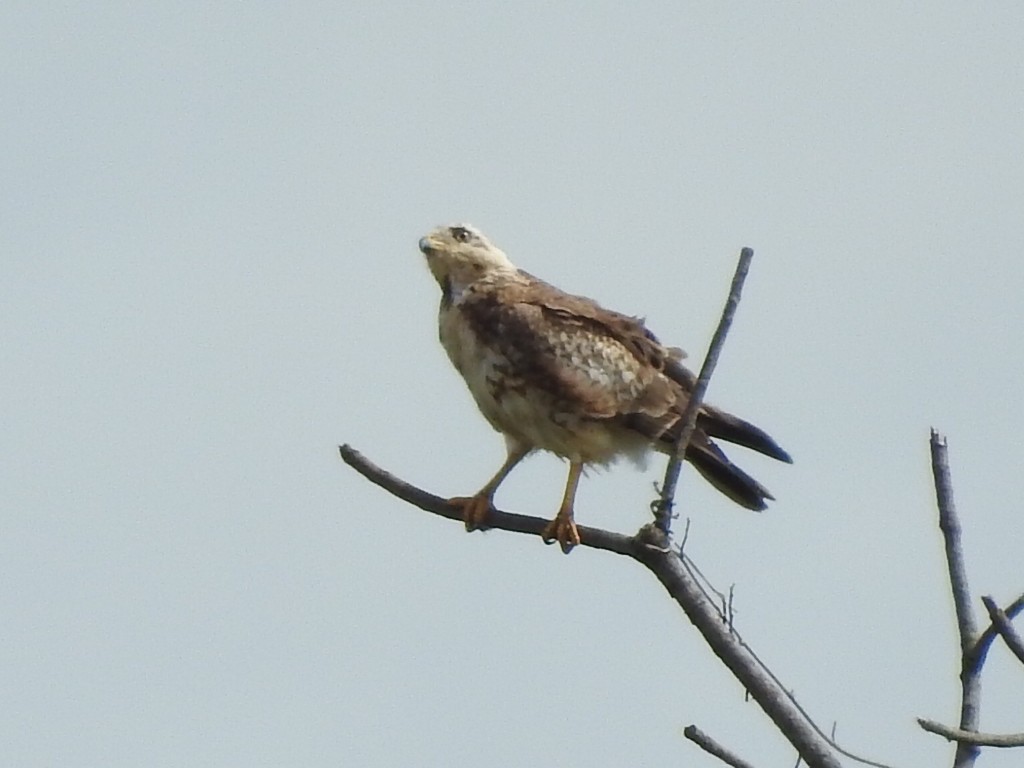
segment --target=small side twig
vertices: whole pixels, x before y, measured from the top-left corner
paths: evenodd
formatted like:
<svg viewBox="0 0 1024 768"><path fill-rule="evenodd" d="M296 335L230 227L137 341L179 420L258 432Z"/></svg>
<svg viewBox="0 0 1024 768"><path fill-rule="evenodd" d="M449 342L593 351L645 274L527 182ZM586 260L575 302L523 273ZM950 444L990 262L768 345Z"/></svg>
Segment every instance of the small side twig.
<svg viewBox="0 0 1024 768"><path fill-rule="evenodd" d="M684 729L683 733L685 737L695 743L702 749L733 768L755 768L752 764L734 754L696 726L692 724Z"/></svg>
<svg viewBox="0 0 1024 768"><path fill-rule="evenodd" d="M695 385L689 394L689 399L681 417L682 427L669 460L659 500L656 505L655 524L666 535L671 532L672 512L682 461L696 425L697 416L710 380L715 368L740 300L743 286L753 257L753 249L744 246L741 252L726 302L717 328L714 334Z"/></svg>
<svg viewBox="0 0 1024 768"><path fill-rule="evenodd" d="M878 762L854 753L838 743L835 737L836 726L834 723L830 734L825 732L801 704L793 693L745 640L733 623L725 602L725 595L714 587L690 558L679 553L684 566L694 578L709 604L715 606L721 620L727 626L730 633L774 684L800 713L816 734L838 753L859 763L876 768L892 768L889 764ZM797 765L801 764L803 758L798 758ZM748 698L751 692L747 690L746 694Z"/></svg>
<svg viewBox="0 0 1024 768"><path fill-rule="evenodd" d="M971 656L972 668L980 668L983 664L992 643L1000 634L998 628L993 623L981 633L972 649ZM1010 622L1024 610L1024 594L1021 594L1002 611Z"/></svg>
<svg viewBox="0 0 1024 768"><path fill-rule="evenodd" d="M1024 664L1024 641L1016 631L1006 613L1002 610L991 596L983 596L982 601L985 606L994 628L1001 635L1010 651Z"/></svg>
<svg viewBox="0 0 1024 768"><path fill-rule="evenodd" d="M976 748L981 746L1003 748L1024 747L1024 733L1012 734L991 734L964 730L947 726L938 722L921 718L916 719L921 728L932 733L942 736L950 741L970 745Z"/></svg>

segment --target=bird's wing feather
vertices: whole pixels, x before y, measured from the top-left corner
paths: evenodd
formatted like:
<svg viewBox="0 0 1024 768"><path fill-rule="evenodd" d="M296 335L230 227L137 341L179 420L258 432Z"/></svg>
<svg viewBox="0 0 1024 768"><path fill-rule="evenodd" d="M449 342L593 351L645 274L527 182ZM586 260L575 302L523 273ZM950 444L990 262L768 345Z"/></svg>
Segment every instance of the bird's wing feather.
<svg viewBox="0 0 1024 768"><path fill-rule="evenodd" d="M573 322L588 325L622 345L639 361L651 365L661 372L669 362L683 359L687 354L679 348L663 346L657 338L645 325L641 318L626 315L607 309L590 298L567 293L525 272L519 271L528 280L527 301L540 306L552 314Z"/></svg>
<svg viewBox="0 0 1024 768"><path fill-rule="evenodd" d="M571 405L581 415L593 418L610 418L627 413L640 412L660 415L671 409L677 398L674 385L660 373L668 361L676 359L677 352L664 348L639 320L605 309L588 298L568 294L526 274L526 280L507 283L468 295L459 306L481 340L509 360L530 384Z"/></svg>

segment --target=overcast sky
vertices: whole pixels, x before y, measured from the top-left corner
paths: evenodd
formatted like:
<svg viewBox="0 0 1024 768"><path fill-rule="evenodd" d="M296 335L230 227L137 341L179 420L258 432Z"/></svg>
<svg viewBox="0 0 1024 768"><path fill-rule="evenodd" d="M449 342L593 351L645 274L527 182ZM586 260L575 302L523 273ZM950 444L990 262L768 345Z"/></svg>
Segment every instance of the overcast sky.
<svg viewBox="0 0 1024 768"><path fill-rule="evenodd" d="M1017 3L844 4L356 3L339 4L181 3L6 4L0 12L0 259L0 764L16 766L719 766L681 736L693 722L759 766L793 765L795 756L647 571L618 556L579 549L568 557L528 536L473 533L390 498L340 463L336 445L347 441L401 477L445 496L474 492L502 461L502 440L485 424L435 338L438 293L415 243L433 225L460 220L477 224L524 269L634 315L700 364L741 246L757 252L738 317L708 397L769 430L795 457L790 467L736 449L731 455L779 499L761 516L735 507L686 469L680 491L690 554L719 588L735 585L736 626L808 709L850 749L907 768L949 764L951 747L916 727L915 716L957 722L957 643L929 472L928 427L946 432L973 591L1006 603L1021 592L1024 337L1024 17ZM576 501L578 521L630 534L646 521L661 460L642 473L626 465L585 478ZM1024 731L1024 671L997 642L984 677L983 729ZM550 518L560 499L567 467L549 455L523 463L498 494L501 508ZM978 766L1019 766L1021 754L991 752Z"/></svg>

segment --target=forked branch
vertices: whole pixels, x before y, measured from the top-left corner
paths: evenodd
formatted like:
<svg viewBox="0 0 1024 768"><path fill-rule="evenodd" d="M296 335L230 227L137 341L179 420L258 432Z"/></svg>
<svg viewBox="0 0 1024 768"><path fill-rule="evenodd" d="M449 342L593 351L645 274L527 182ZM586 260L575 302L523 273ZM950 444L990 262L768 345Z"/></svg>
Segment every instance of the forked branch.
<svg viewBox="0 0 1024 768"><path fill-rule="evenodd" d="M925 730L942 736L956 743L953 768L970 768L975 762L982 746L999 747L1024 747L1024 734L1001 735L979 733L978 728L980 718L981 674L988 650L996 636L1002 636L1010 650L1024 662L1024 645L1011 624L1011 618L1024 607L1024 595L1003 611L990 596L982 598L992 623L984 632L979 633L969 591L961 537L961 528L953 497L946 438L933 429L931 433L930 446L940 529L943 535L948 573L957 621L961 651L961 713L958 727L950 727L934 721L919 718L918 723Z"/></svg>
<svg viewBox="0 0 1024 768"><path fill-rule="evenodd" d="M1024 664L1024 642L1013 626L1007 613L1002 610L991 596L983 596L982 601L989 615L993 627L1003 639L1008 649Z"/></svg>
<svg viewBox="0 0 1024 768"><path fill-rule="evenodd" d="M970 658L972 666L979 668L983 665L992 642L1002 634L994 622L980 635L971 652ZM1021 594L1003 610L1003 614L1010 622L1024 610L1024 594Z"/></svg>
<svg viewBox="0 0 1024 768"><path fill-rule="evenodd" d="M581 546L628 556L641 563L655 575L697 628L714 651L790 742L810 768L839 768L840 764L828 744L814 729L783 688L777 685L755 656L735 635L667 539L654 525L647 525L634 538L596 528L580 527ZM343 460L370 481L402 499L433 514L461 523L461 510L450 505L443 499L413 486L378 467L348 445L339 447ZM547 522L541 519L495 510L488 517L489 526L495 529L540 536Z"/></svg>

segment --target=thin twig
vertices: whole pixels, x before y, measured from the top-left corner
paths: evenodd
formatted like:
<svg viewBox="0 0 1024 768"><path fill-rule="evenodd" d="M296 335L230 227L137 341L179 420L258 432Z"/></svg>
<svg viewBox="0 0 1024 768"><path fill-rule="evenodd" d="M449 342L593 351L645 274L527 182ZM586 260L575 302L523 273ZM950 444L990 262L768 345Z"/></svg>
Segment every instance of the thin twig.
<svg viewBox="0 0 1024 768"><path fill-rule="evenodd" d="M733 768L755 768L752 764L734 754L696 726L691 724L684 729L683 733L685 737L695 743L702 749Z"/></svg>
<svg viewBox="0 0 1024 768"><path fill-rule="evenodd" d="M954 504L951 478L948 461L947 440L932 428L930 442L933 474L938 508L939 526L944 538L946 559L959 633L961 652L961 707L959 730L966 732L977 732L979 723L981 688L980 669L974 662L974 650L978 637L976 621L972 607L961 540L961 528ZM977 745L958 739L953 768L968 768L974 764L979 752Z"/></svg>
<svg viewBox="0 0 1024 768"><path fill-rule="evenodd" d="M1016 631L1007 615L998 605L991 596L983 596L982 599L994 627L1003 638L1008 648L1024 664L1024 641Z"/></svg>
<svg viewBox="0 0 1024 768"><path fill-rule="evenodd" d="M715 588L688 556L679 553L684 565L695 579L709 604L718 610L720 619L728 626L730 632L751 657L771 679L778 690L784 694L801 714L813 730L831 747L840 754L862 764L876 768L892 768L889 765L863 757L845 748L836 741L834 730L831 736L820 727L792 693L765 662L760 658L735 627L727 614L724 594ZM718 607L721 601L723 607Z"/></svg>
<svg viewBox="0 0 1024 768"><path fill-rule="evenodd" d="M688 402L680 418L682 427L669 460L655 517L658 528L666 534L670 534L672 521L672 509L682 461L695 428L698 412L740 300L743 286L753 255L753 250L746 247L742 249L723 312L694 387L688 394Z"/></svg>
<svg viewBox="0 0 1024 768"><path fill-rule="evenodd" d="M967 744L976 748L982 746L1002 748L1024 747L1024 733L1010 734L993 734L968 731L947 726L938 722L921 718L917 718L917 723L925 730L944 737L950 741L954 741L960 744Z"/></svg>
<svg viewBox="0 0 1024 768"><path fill-rule="evenodd" d="M727 602L727 598L726 594L718 590L709 579L689 556L680 552L679 555L692 577L700 584L705 596L712 604L716 606L723 621L728 623L729 619L726 612Z"/></svg>
<svg viewBox="0 0 1024 768"><path fill-rule="evenodd" d="M980 669L983 664L991 645L995 638L999 636L999 632L995 625L991 624L979 637L971 652L971 667ZM1024 610L1024 594L1021 594L1009 605L1003 611L1008 620L1012 621L1016 616Z"/></svg>

